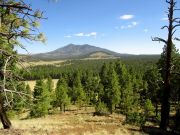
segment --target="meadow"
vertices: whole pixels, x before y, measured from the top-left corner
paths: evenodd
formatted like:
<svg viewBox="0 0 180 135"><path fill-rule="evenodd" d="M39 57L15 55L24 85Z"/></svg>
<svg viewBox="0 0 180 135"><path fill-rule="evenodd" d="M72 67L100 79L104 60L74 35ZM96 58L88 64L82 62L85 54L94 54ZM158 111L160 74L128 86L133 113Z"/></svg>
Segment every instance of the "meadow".
<svg viewBox="0 0 180 135"><path fill-rule="evenodd" d="M123 115L115 114L115 113L108 116L93 116L94 108L92 107L83 108L79 110L74 106L70 106L67 112L63 113L58 112L55 114L46 116L41 118L27 119L21 117L21 120L17 119L12 119L13 128L9 130L4 130L0 124L0 135L137 135L146 134L141 132L140 133L140 128L136 127L137 126L124 125L125 118Z"/></svg>

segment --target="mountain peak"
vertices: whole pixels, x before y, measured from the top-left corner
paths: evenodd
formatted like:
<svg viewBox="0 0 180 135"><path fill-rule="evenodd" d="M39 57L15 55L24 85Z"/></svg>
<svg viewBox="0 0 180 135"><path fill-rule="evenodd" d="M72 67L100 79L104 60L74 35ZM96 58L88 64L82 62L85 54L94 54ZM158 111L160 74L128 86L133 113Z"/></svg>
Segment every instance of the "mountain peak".
<svg viewBox="0 0 180 135"><path fill-rule="evenodd" d="M53 51L47 53L43 53L34 55L32 56L38 57L40 59L67 59L82 58L86 57L93 53L100 52L106 53L106 54L114 56L119 56L119 54L115 52L109 50L94 46L87 44L80 45L72 44L73 43L69 44L61 48L59 48Z"/></svg>

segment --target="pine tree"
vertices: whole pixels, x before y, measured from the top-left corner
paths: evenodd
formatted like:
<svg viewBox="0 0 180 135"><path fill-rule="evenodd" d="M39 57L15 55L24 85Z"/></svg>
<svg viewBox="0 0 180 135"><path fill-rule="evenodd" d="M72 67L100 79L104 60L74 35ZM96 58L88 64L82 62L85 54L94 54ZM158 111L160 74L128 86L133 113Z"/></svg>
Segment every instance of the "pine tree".
<svg viewBox="0 0 180 135"><path fill-rule="evenodd" d="M37 80L36 83L34 90L33 96L34 98L33 104L34 102L34 104L30 113L31 117L37 117L46 116L44 115L48 114L48 109L50 108L50 104L51 100L50 93L47 88L43 80Z"/></svg>
<svg viewBox="0 0 180 135"><path fill-rule="evenodd" d="M108 78L109 84L107 89L108 97L110 102L108 103L107 104L108 107L111 113L113 112L117 104L118 105L120 101L120 92L119 87L120 89L119 85L118 78L114 68L115 68L113 63L110 63L109 71L108 74Z"/></svg>
<svg viewBox="0 0 180 135"><path fill-rule="evenodd" d="M143 98L146 99L150 99L151 101L154 105L156 109L156 117L158 114L158 104L160 103L161 93L162 79L160 74L157 68L158 67L153 67L149 69L144 73L143 80L147 82L148 86L147 84L147 90L143 92L145 97Z"/></svg>
<svg viewBox="0 0 180 135"><path fill-rule="evenodd" d="M80 107L85 103L86 99L86 94L83 89L81 82L80 75L81 74L77 71L75 74L73 82L73 87L72 91L73 89L73 94L74 102L78 104L79 108Z"/></svg>
<svg viewBox="0 0 180 135"><path fill-rule="evenodd" d="M115 109L116 105L118 105L120 101L120 89L119 85L118 78L117 74L115 70L115 65L112 63L111 63L108 65L104 64L102 67L100 74L101 80L102 85L103 83L104 92L101 92L101 94L103 93L101 100L103 102L106 104L111 114Z"/></svg>
<svg viewBox="0 0 180 135"><path fill-rule="evenodd" d="M26 92L29 96L28 95L26 100L28 100L26 102L30 104L32 103L32 92L30 87L28 83L26 86ZM25 105L28 106L30 105Z"/></svg>
<svg viewBox="0 0 180 135"><path fill-rule="evenodd" d="M62 78L61 77L58 81L55 91L56 98L56 102L55 100L57 106L60 107L60 110L65 112L65 107L70 104L70 99L68 95L68 89L67 82Z"/></svg>
<svg viewBox="0 0 180 135"><path fill-rule="evenodd" d="M96 102L95 95L96 97L98 93L97 90L99 86L100 80L100 79L99 75L95 74L93 74L93 72L88 70L86 73L87 74L83 76L84 80L83 78L83 84L82 82L84 90L86 94L86 104L94 104Z"/></svg>
<svg viewBox="0 0 180 135"><path fill-rule="evenodd" d="M18 75L16 71L17 67L17 62L20 61L19 57L14 49L15 46L19 46L24 49L24 47L19 41L19 39L31 40L40 41L44 41L44 37L42 33L37 32L37 25L38 20L42 18L42 13L38 11L34 11L27 3L21 0L1 0L0 3L0 72L0 83L2 82L3 78L6 78L6 83L10 83L9 79L14 81L18 79ZM6 115L6 109L7 105L10 105L10 101L12 101L12 97L6 97L3 95L8 95L6 89L11 91L14 96L16 94L8 87L7 86L9 85L4 84L0 89L0 118L5 129L9 129L11 127L11 123L7 116ZM4 73L8 71L8 74ZM3 104L6 103L8 104Z"/></svg>
<svg viewBox="0 0 180 135"><path fill-rule="evenodd" d="M19 113L23 111L23 109L25 109L26 102L26 98L21 99L23 98L17 95L15 95L14 99L14 103L15 103L13 107L14 112L15 111L17 111L17 113ZM17 87L17 91L20 92L26 93L26 86L24 82L20 83Z"/></svg>
<svg viewBox="0 0 180 135"><path fill-rule="evenodd" d="M53 90L54 85L51 77L49 76L47 79L46 83L48 91L51 93Z"/></svg>

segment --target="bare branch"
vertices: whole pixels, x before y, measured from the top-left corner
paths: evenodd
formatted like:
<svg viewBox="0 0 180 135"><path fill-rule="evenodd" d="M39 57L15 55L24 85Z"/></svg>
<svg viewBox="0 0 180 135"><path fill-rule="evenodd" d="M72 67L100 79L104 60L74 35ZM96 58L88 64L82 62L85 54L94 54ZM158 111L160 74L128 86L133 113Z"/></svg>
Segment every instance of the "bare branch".
<svg viewBox="0 0 180 135"><path fill-rule="evenodd" d="M176 27L180 27L180 24L176 24L178 25L174 25L172 29L175 29Z"/></svg>
<svg viewBox="0 0 180 135"><path fill-rule="evenodd" d="M175 36L174 40L180 41L180 38L176 38Z"/></svg>
<svg viewBox="0 0 180 135"><path fill-rule="evenodd" d="M169 29L169 27L168 26L164 26L160 29L164 29L165 28Z"/></svg>
<svg viewBox="0 0 180 135"><path fill-rule="evenodd" d="M167 43L168 42L164 39L157 37L153 38L152 37L152 41L156 41L165 43L166 45Z"/></svg>
<svg viewBox="0 0 180 135"><path fill-rule="evenodd" d="M174 30L172 34L172 38L173 36L177 30Z"/></svg>
<svg viewBox="0 0 180 135"><path fill-rule="evenodd" d="M3 70L3 75L4 73L3 78L3 87L2 85L3 90L5 90L6 86L6 71L7 65L12 56L12 55L8 57L5 62ZM10 103L9 103L6 91L4 91L5 96L6 100L8 105L10 106Z"/></svg>
<svg viewBox="0 0 180 135"><path fill-rule="evenodd" d="M180 10L180 9L174 9L174 11Z"/></svg>

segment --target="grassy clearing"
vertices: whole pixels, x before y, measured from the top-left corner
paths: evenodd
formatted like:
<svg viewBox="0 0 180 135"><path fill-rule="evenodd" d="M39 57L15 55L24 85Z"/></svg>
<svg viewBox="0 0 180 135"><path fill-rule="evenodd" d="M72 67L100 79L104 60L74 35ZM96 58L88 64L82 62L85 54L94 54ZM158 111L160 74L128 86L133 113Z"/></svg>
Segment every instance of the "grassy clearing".
<svg viewBox="0 0 180 135"><path fill-rule="evenodd" d="M63 60L51 61L45 61L39 60L41 61L27 62L23 62L23 66L26 67L34 66L43 65L53 65L60 64L66 61L67 60Z"/></svg>
<svg viewBox="0 0 180 135"><path fill-rule="evenodd" d="M30 84L29 85L32 91L34 89L36 82L36 80L31 80L29 81L25 81L26 84ZM53 88L54 90L58 81L58 79L54 79L52 80L54 84L53 86L55 86Z"/></svg>
<svg viewBox="0 0 180 135"><path fill-rule="evenodd" d="M75 107L73 110L71 106L71 110L70 110L65 113L61 113L44 117L42 118L31 119L19 120L12 120L13 126L14 127L10 130L6 130L2 129L2 125L0 128L0 135L139 135L143 134L139 131L139 128L126 125L123 125L124 120L124 116L115 114L108 116L93 116L94 109L92 107L88 107L86 111L84 109L76 111L78 110Z"/></svg>

